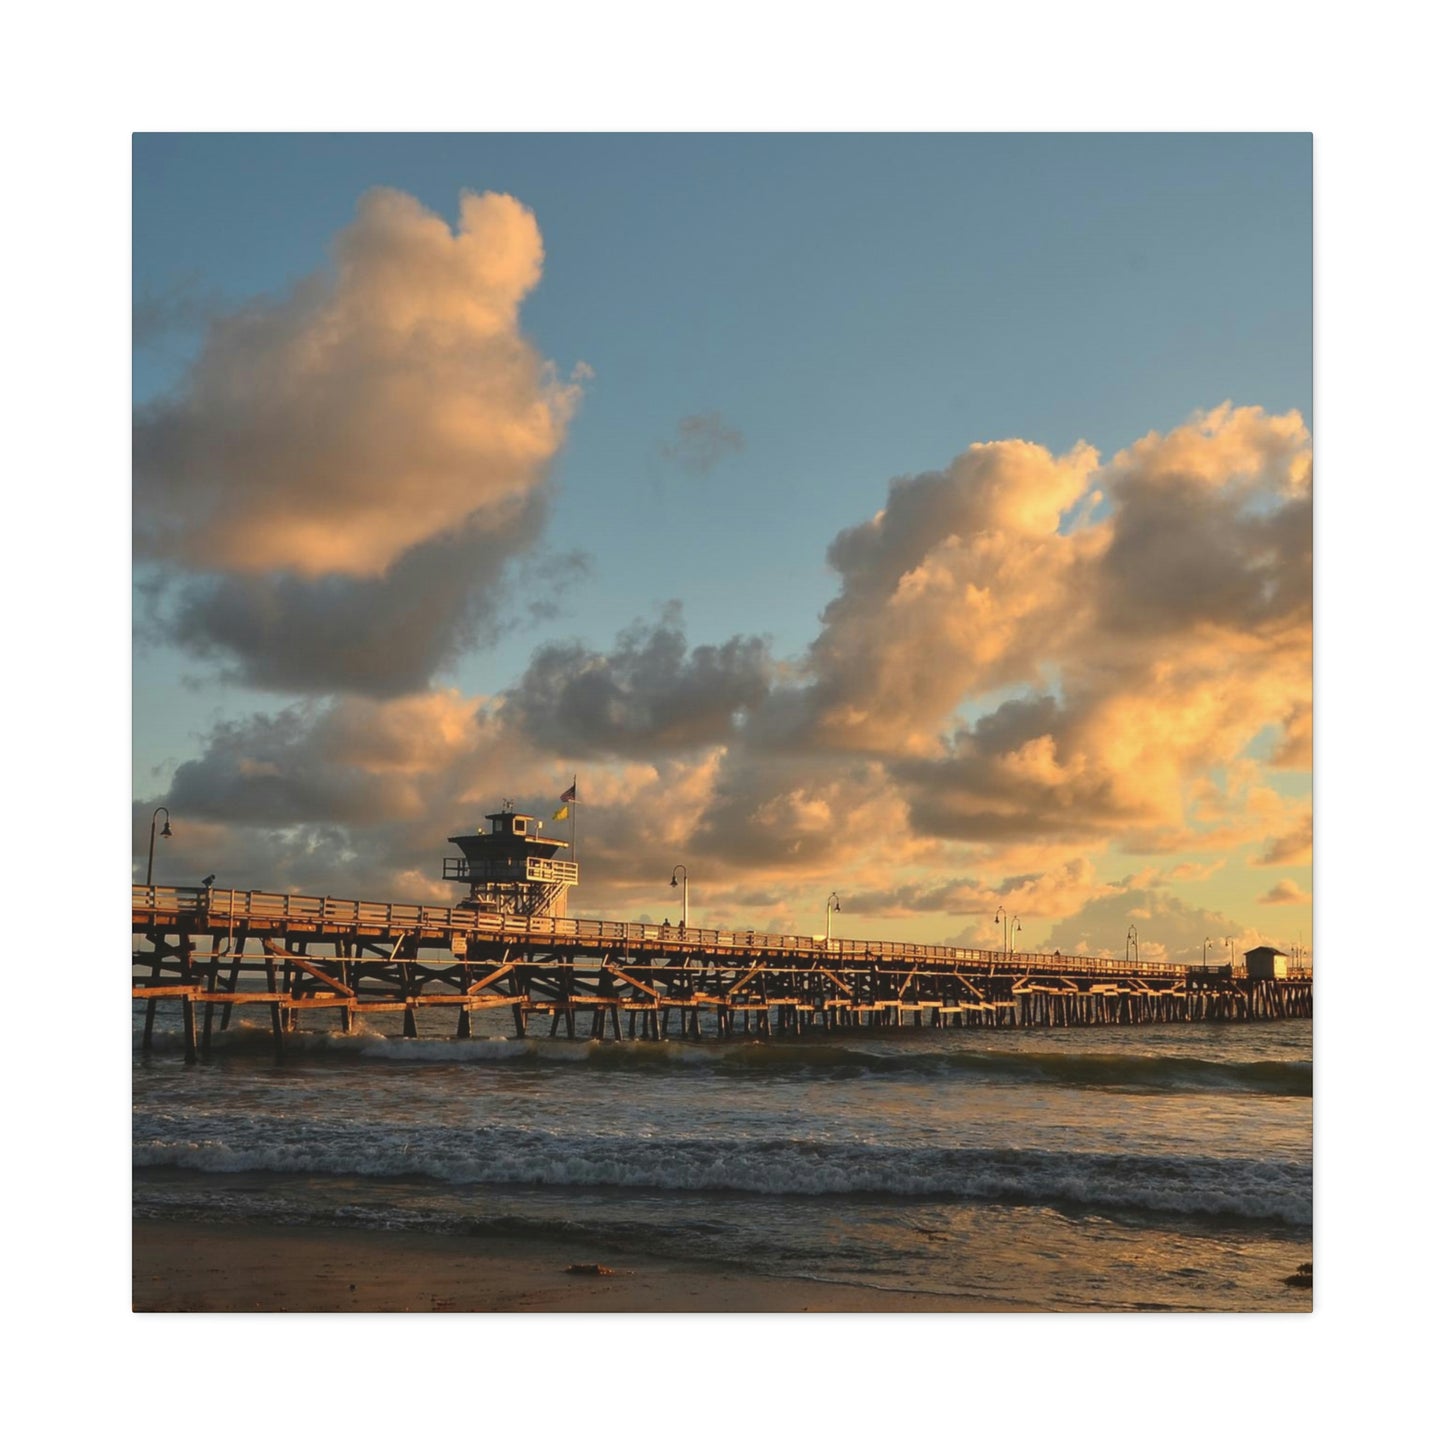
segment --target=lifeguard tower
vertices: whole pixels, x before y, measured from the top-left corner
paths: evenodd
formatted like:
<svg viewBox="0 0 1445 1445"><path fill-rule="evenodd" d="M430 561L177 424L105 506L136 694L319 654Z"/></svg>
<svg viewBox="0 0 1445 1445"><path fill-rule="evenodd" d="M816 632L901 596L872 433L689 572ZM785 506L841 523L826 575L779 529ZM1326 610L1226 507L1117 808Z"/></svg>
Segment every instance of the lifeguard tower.
<svg viewBox="0 0 1445 1445"><path fill-rule="evenodd" d="M565 840L542 837L538 818L514 811L507 801L502 812L486 815L489 827L448 839L465 856L444 858L443 878L470 884L467 904L492 911L530 916L566 916L568 890L578 882L577 864L554 856L569 845Z"/></svg>

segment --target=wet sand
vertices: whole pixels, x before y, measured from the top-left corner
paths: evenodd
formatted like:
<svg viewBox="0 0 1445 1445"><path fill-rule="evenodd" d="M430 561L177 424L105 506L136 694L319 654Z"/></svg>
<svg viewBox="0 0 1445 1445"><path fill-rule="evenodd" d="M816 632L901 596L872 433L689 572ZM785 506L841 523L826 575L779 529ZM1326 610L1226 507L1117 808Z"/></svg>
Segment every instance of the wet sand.
<svg viewBox="0 0 1445 1445"><path fill-rule="evenodd" d="M234 1227L139 1220L133 1224L133 1310L144 1312L743 1312L998 1312L1000 1305L945 1296L759 1276L628 1254L570 1255L553 1243L315 1228ZM611 1274L569 1274L572 1265L600 1265Z"/></svg>

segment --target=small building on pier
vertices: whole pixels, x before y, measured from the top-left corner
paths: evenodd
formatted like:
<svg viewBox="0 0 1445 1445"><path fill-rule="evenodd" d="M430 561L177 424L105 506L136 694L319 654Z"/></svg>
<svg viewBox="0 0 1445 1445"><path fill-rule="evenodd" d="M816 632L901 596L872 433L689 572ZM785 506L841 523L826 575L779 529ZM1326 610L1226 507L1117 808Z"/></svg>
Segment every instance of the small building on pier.
<svg viewBox="0 0 1445 1445"><path fill-rule="evenodd" d="M542 837L538 818L512 810L509 803L503 811L486 816L490 827L449 838L464 856L444 858L443 878L470 884L466 905L501 913L558 917L566 916L568 891L579 882L577 864L554 856L569 845L565 840Z"/></svg>
<svg viewBox="0 0 1445 1445"><path fill-rule="evenodd" d="M1283 979L1289 977L1288 955L1270 946L1260 946L1245 952L1246 974L1249 979Z"/></svg>

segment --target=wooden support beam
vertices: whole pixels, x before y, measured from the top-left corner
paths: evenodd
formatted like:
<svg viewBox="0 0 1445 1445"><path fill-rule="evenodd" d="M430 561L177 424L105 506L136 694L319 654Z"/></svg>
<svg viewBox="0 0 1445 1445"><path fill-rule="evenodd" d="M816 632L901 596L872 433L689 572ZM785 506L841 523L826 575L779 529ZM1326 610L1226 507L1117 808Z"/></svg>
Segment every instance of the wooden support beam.
<svg viewBox="0 0 1445 1445"><path fill-rule="evenodd" d="M195 1004L194 997L187 993L182 999L184 1038L185 1036L185 1060L187 1064L197 1063L197 1038Z"/></svg>
<svg viewBox="0 0 1445 1445"><path fill-rule="evenodd" d="M503 964L466 989L468 995L476 995L497 981L512 972L515 966L513 962L504 962Z"/></svg>
<svg viewBox="0 0 1445 1445"><path fill-rule="evenodd" d="M643 982L632 974L615 964L610 962L603 965L610 974L626 983L641 993L654 1000L661 1000L663 996L659 990Z"/></svg>

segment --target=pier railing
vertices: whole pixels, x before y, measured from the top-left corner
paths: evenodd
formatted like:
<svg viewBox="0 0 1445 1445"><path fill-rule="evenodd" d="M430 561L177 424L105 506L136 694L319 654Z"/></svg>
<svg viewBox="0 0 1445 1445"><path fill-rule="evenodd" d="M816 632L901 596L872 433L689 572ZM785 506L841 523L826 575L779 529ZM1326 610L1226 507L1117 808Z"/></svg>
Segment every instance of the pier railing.
<svg viewBox="0 0 1445 1445"><path fill-rule="evenodd" d="M229 931L273 927L374 933L392 937L414 935L444 944L457 937L507 938L532 947L645 948L687 955L741 955L793 956L813 962L882 963L1048 970L1134 977L1184 978L1193 965L1045 952L1012 952L966 947L767 933L754 930L717 930L603 920L493 913L471 907L373 902L251 890L133 885L133 924L138 927L184 916L200 929ZM1311 977L1311 970L1292 967L1290 977Z"/></svg>
<svg viewBox="0 0 1445 1445"><path fill-rule="evenodd" d="M488 883L537 882L575 886L578 881L578 866L570 861L529 857L521 860L448 858L443 859L443 879L462 882Z"/></svg>

